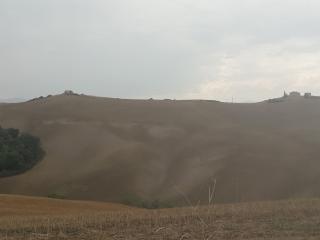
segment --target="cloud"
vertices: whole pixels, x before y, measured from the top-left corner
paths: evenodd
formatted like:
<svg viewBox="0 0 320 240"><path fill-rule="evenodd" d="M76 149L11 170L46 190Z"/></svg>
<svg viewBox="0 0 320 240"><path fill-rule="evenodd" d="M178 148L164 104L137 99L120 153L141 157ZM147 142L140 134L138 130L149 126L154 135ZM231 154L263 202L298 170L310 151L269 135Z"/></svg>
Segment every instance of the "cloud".
<svg viewBox="0 0 320 240"><path fill-rule="evenodd" d="M224 101L230 101L233 97L238 101L242 102L267 99L271 96L276 96L282 94L284 90L290 91L295 90L304 92L314 91L320 94L320 69L318 68L320 61L320 47L316 45L316 41L295 40L293 41L286 41L269 44L259 44L245 48L233 55L225 55L222 50L222 54L212 55L211 63L209 63L203 67L202 77L203 81L198 87L186 94L187 98L201 98L220 99Z"/></svg>
<svg viewBox="0 0 320 240"><path fill-rule="evenodd" d="M228 101L233 97L238 101L256 101L282 94L283 89L309 91L320 94L318 65L320 53L318 23L320 19L318 12L320 5L319 1L285 0L280 2L275 0L201 0L197 1L189 0L94 0L90 1L80 0L29 0L1 0L0 5L0 52L0 97L30 97L58 92L69 89L90 94L117 97L146 98L150 97L169 98L207 98Z"/></svg>

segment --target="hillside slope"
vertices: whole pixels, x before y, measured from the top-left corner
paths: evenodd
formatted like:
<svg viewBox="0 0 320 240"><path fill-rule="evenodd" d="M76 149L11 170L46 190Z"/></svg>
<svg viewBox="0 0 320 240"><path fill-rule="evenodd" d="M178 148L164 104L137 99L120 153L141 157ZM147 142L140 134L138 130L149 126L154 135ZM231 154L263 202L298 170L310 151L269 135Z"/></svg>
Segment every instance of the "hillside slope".
<svg viewBox="0 0 320 240"><path fill-rule="evenodd" d="M0 105L0 124L4 127L15 127L41 137L46 154L45 159L27 173L18 176L0 179L0 192L44 196L55 193L64 194L67 198L92 200L119 201L136 196L142 199L160 199L164 201L183 201L186 196L192 201L207 201L208 187L215 178L217 180L216 201L229 202L319 196L320 172L320 101L316 99L294 99L276 103L231 104L212 101L126 100L70 95L60 95L24 103Z"/></svg>
<svg viewBox="0 0 320 240"><path fill-rule="evenodd" d="M76 201L64 200L52 199L37 197L30 197L14 195L4 195L0 194L0 218L10 217L17 216L39 216L60 215L80 214L84 214L89 212L91 214L101 212L126 211L133 209L121 204L106 203L85 201Z"/></svg>

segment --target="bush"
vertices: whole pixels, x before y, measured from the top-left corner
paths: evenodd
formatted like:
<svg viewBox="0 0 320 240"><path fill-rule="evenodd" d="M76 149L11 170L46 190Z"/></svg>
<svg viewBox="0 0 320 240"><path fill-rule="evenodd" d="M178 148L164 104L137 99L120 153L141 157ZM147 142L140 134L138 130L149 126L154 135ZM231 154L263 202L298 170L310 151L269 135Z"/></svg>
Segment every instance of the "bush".
<svg viewBox="0 0 320 240"><path fill-rule="evenodd" d="M48 198L59 199L66 199L66 195L62 193L52 193L47 195Z"/></svg>
<svg viewBox="0 0 320 240"><path fill-rule="evenodd" d="M171 208L174 207L171 203L157 200L146 200L134 195L129 195L131 196L126 196L122 202L123 204L140 208L151 209Z"/></svg>
<svg viewBox="0 0 320 240"><path fill-rule="evenodd" d="M41 147L40 139L29 134L23 133L21 134L19 130L11 128L5 129L0 127L0 177L14 175L25 171L31 168L39 161L43 158L44 152Z"/></svg>

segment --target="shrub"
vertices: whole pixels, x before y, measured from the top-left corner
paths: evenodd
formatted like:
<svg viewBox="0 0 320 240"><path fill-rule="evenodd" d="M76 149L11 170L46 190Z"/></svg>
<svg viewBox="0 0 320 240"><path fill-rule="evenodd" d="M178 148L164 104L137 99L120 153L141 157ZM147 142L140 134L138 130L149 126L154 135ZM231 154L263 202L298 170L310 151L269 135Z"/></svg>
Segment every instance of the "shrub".
<svg viewBox="0 0 320 240"><path fill-rule="evenodd" d="M171 203L158 200L157 199L153 200L146 200L134 195L129 195L131 196L126 196L122 202L123 204L140 208L151 209L172 208L173 207L174 207Z"/></svg>
<svg viewBox="0 0 320 240"><path fill-rule="evenodd" d="M5 129L0 126L0 177L14 175L25 171L33 167L36 163L42 159L44 155L44 151L41 147L40 139L29 134L23 133L21 134L19 130L11 128Z"/></svg>
<svg viewBox="0 0 320 240"><path fill-rule="evenodd" d="M59 199L66 199L66 198L65 194L61 193L52 193L47 195L48 198Z"/></svg>

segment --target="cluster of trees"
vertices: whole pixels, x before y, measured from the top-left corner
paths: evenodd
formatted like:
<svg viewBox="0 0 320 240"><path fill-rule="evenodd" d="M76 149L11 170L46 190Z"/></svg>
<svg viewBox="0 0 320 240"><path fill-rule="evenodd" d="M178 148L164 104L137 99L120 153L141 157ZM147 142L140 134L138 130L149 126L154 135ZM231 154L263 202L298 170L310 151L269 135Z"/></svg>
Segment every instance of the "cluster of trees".
<svg viewBox="0 0 320 240"><path fill-rule="evenodd" d="M41 147L40 139L29 134L24 133L20 133L19 129L8 128L10 129L5 129L0 126L0 177L14 175L25 171L33 167L36 163L42 159L44 155L44 151Z"/></svg>

